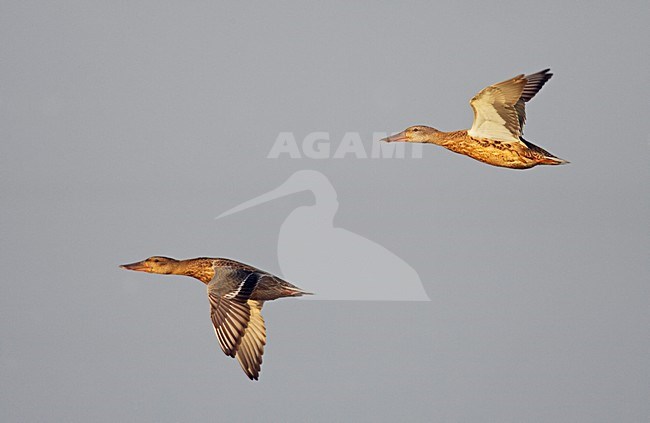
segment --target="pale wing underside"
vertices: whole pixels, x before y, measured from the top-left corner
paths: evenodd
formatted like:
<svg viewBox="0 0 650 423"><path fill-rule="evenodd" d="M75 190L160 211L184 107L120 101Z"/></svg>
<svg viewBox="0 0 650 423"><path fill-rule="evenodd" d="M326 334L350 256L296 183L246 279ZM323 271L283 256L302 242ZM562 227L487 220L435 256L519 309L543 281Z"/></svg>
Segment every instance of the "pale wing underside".
<svg viewBox="0 0 650 423"><path fill-rule="evenodd" d="M230 357L235 357L239 345L249 323L251 313L249 304L245 301L232 300L209 294L209 298L211 306L211 317L215 332L223 352Z"/></svg>
<svg viewBox="0 0 650 423"><path fill-rule="evenodd" d="M497 140L518 142L519 130L518 115L513 105L508 105L504 93L498 88L492 86L484 89L469 102L474 110L474 122L468 134L475 138L493 139Z"/></svg>
<svg viewBox="0 0 650 423"><path fill-rule="evenodd" d="M470 104L474 112L474 122L468 134L474 138L489 139L511 142L519 142L525 120L525 103L534 97L534 96L551 76L548 69L528 76L520 75L503 82L486 87L470 100Z"/></svg>
<svg viewBox="0 0 650 423"><path fill-rule="evenodd" d="M264 320L261 314L261 309L264 302L249 300L248 303L250 310L250 319L247 327L244 333L236 353L236 357L245 373L252 379L258 379L259 373L261 369L262 359L266 342L266 334Z"/></svg>
<svg viewBox="0 0 650 423"><path fill-rule="evenodd" d="M247 299L252 289L249 285L256 283L256 279L247 276L234 290L222 295L214 291L207 291L211 307L211 318L218 341L224 353L231 357L236 357L242 368L249 378L257 380L259 376L266 339L265 325L261 312L263 302Z"/></svg>

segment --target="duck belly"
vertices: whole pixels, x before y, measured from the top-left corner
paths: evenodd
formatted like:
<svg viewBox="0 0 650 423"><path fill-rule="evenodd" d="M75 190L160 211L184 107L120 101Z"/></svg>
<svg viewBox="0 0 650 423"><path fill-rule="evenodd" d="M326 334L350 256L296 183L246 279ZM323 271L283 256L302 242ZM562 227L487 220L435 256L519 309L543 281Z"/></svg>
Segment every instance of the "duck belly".
<svg viewBox="0 0 650 423"><path fill-rule="evenodd" d="M521 154L516 147L507 142L495 141L472 140L470 141L461 143L445 147L454 152L468 156L474 159L490 165L516 169L527 169L535 166L538 162Z"/></svg>

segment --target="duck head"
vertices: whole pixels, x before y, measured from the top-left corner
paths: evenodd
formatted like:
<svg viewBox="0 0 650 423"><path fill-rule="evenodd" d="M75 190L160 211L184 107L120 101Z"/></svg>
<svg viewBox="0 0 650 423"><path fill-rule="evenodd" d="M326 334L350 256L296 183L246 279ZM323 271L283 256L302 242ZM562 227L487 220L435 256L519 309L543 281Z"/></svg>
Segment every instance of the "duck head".
<svg viewBox="0 0 650 423"><path fill-rule="evenodd" d="M439 132L437 129L426 126L420 125L412 126L397 134L388 137L381 140L387 142L407 142L424 143L431 142L436 136Z"/></svg>
<svg viewBox="0 0 650 423"><path fill-rule="evenodd" d="M129 264L120 265L120 268L137 271L160 274L175 274L179 264L179 261L172 258L158 256L154 256L141 261Z"/></svg>

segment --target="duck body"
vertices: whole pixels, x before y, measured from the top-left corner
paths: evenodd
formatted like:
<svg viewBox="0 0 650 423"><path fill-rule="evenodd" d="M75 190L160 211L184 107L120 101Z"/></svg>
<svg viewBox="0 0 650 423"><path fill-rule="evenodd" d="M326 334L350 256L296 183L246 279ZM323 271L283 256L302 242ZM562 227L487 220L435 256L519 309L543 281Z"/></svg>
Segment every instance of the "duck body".
<svg viewBox="0 0 650 423"><path fill-rule="evenodd" d="M474 115L474 121L471 129L448 132L444 132L424 125L413 126L395 135L382 139L387 142L409 142L437 144L450 150L490 165L515 169L527 169L539 165L560 165L568 162L525 140L522 136L526 118L525 103L532 99L547 81L551 78L552 74L547 69L524 77L523 74L497 84L489 86L480 91L470 102Z"/></svg>
<svg viewBox="0 0 650 423"><path fill-rule="evenodd" d="M227 296L239 289L245 290L249 288L250 292L246 298L256 301L269 301L284 297L293 297L311 294L278 277L249 265L229 259L217 258L219 259L207 259L213 261L213 267L215 274L207 284L208 293L213 292L219 295Z"/></svg>
<svg viewBox="0 0 650 423"><path fill-rule="evenodd" d="M474 138L468 134L469 130L458 130L460 131L447 132L437 131L438 135L432 138L430 142L440 145L449 150L459 154L465 155L484 163L494 166L516 169L528 169L541 164L546 165L559 165L567 162L556 157L547 151L521 138L519 142L494 140L482 138Z"/></svg>
<svg viewBox="0 0 650 423"><path fill-rule="evenodd" d="M201 281L206 285L211 312L211 318L218 341L225 354L238 360L242 368L249 378L258 380L266 338L265 324L261 312L264 302L284 297L295 297L310 294L276 276L246 264L231 259L206 257L184 260L180 260L159 256L154 256L142 261L119 266L124 269L151 273L181 275L189 276Z"/></svg>

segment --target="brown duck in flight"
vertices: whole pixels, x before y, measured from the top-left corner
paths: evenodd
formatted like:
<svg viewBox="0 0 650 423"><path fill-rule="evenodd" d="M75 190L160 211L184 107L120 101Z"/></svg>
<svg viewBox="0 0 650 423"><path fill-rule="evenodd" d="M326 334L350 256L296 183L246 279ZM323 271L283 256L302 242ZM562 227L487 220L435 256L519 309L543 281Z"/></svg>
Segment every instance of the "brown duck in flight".
<svg viewBox="0 0 650 423"><path fill-rule="evenodd" d="M473 126L468 130L445 132L426 126L412 126L402 132L384 139L387 142L404 142L431 143L440 145L452 151L491 165L517 169L525 169L540 165L560 165L568 162L525 140L522 136L526 116L525 111L525 103L532 99L553 74L548 69L529 75L520 75L502 82L486 87L469 101L474 113Z"/></svg>
<svg viewBox="0 0 650 423"><path fill-rule="evenodd" d="M226 355L237 358L242 368L250 379L258 380L266 338L265 326L261 311L264 302L284 297L294 297L311 294L273 275L248 265L232 260L220 258L199 258L183 260L154 256L142 261L119 266L125 269L150 273L182 275L194 277L207 285L207 293L211 308L211 318L219 344Z"/></svg>

